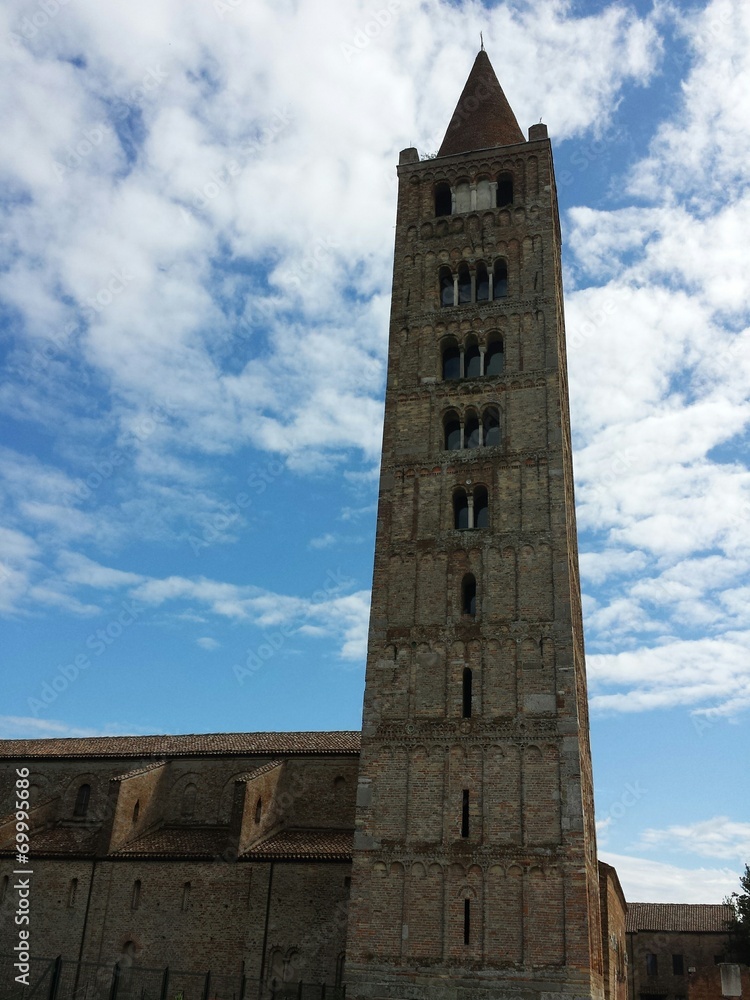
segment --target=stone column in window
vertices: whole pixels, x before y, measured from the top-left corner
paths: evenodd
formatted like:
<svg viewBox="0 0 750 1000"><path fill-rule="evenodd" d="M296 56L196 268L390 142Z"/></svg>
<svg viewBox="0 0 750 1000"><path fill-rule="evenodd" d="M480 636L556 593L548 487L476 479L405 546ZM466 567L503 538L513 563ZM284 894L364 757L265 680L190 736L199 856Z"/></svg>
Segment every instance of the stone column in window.
<svg viewBox="0 0 750 1000"><path fill-rule="evenodd" d="M467 493L468 517L468 529L474 529L474 503L473 492L469 491ZM463 424L462 426L462 434L463 432Z"/></svg>
<svg viewBox="0 0 750 1000"><path fill-rule="evenodd" d="M479 345L480 361L480 376L485 376L485 347ZM492 279L490 274L489 278L490 286L490 302L492 297L492 288L491 283Z"/></svg>

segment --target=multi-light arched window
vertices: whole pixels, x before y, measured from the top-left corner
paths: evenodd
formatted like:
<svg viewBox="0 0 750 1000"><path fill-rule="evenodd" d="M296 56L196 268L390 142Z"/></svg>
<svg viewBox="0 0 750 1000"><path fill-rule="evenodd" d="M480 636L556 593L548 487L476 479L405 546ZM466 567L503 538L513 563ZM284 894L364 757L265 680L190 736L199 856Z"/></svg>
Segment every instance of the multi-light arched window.
<svg viewBox="0 0 750 1000"><path fill-rule="evenodd" d="M499 258L494 262L490 273L486 262L480 260L475 263L473 271L465 261L459 262L455 276L449 266L443 264L438 273L438 278L441 308L502 299L508 296L508 267L506 258Z"/></svg>
<svg viewBox="0 0 750 1000"><path fill-rule="evenodd" d="M468 530L485 528L489 527L489 498L487 488L481 484L468 491L463 487L458 487L453 494L453 527L457 530Z"/></svg>
<svg viewBox="0 0 750 1000"><path fill-rule="evenodd" d="M79 786L76 796L73 812L74 817L83 817L87 814L91 789L91 785L86 783Z"/></svg>
<svg viewBox="0 0 750 1000"><path fill-rule="evenodd" d="M480 414L472 408L467 409L462 419L455 410L448 410L443 417L443 440L444 450L450 451L483 447L497 447L501 443L499 410L495 405L486 406Z"/></svg>
<svg viewBox="0 0 750 1000"><path fill-rule="evenodd" d="M461 591L461 598L462 614L473 617L476 617L476 612L477 586L475 577L471 574L467 574L462 580Z"/></svg>
<svg viewBox="0 0 750 1000"><path fill-rule="evenodd" d="M457 182L453 188L447 181L438 182L434 189L434 205L436 217L448 216L454 213L460 214L476 210L484 210L496 207L501 208L512 205L514 200L514 184L512 172L502 171L494 181L488 176L478 177L475 182L464 180Z"/></svg>
<svg viewBox="0 0 750 1000"><path fill-rule="evenodd" d="M512 174L508 172L504 172L499 175L497 183L497 194L496 199L497 207L505 207L511 205L514 199L513 180Z"/></svg>
<svg viewBox="0 0 750 1000"><path fill-rule="evenodd" d="M452 195L450 185L446 182L439 182L435 188L435 217L447 216L452 214Z"/></svg>
<svg viewBox="0 0 750 1000"><path fill-rule="evenodd" d="M442 380L457 380L463 378L476 378L484 376L495 376L501 374L504 368L504 347L502 337L493 336L483 352L474 335L469 335L462 347L452 336L442 341Z"/></svg>

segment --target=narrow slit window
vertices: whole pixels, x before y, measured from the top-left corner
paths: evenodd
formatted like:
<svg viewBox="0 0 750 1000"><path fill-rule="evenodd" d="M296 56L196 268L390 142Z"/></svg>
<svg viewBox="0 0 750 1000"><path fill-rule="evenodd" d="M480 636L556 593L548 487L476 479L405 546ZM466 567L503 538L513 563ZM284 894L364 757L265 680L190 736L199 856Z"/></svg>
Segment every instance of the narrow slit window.
<svg viewBox="0 0 750 1000"><path fill-rule="evenodd" d="M454 528L461 530L469 529L469 511L467 495L462 489L455 493L453 498L454 518Z"/></svg>
<svg viewBox="0 0 750 1000"><path fill-rule="evenodd" d="M135 880L133 884L131 900L131 909L138 909L140 905L141 891L141 880Z"/></svg>
<svg viewBox="0 0 750 1000"><path fill-rule="evenodd" d="M471 907L471 903L470 899L464 899L464 926L463 930L464 938L464 945L470 945L470 929Z"/></svg>
<svg viewBox="0 0 750 1000"><path fill-rule="evenodd" d="M478 378L481 374L481 356L478 345L471 344L466 347L465 354L465 373L467 378Z"/></svg>
<svg viewBox="0 0 750 1000"><path fill-rule="evenodd" d="M472 714L472 670L466 667L463 672L462 695L462 716L465 718L470 718Z"/></svg>
<svg viewBox="0 0 750 1000"><path fill-rule="evenodd" d="M504 350L502 340L495 340L489 346L485 355L485 374L489 376L494 376L502 374L504 367Z"/></svg>
<svg viewBox="0 0 750 1000"><path fill-rule="evenodd" d="M78 885L78 878L73 878L70 882L69 888L68 899L68 908L72 908L75 907Z"/></svg>
<svg viewBox="0 0 750 1000"><path fill-rule="evenodd" d="M461 375L460 351L457 345L453 344L446 347L443 351L442 376L444 380L455 380L460 379Z"/></svg>
<svg viewBox="0 0 750 1000"><path fill-rule="evenodd" d="M257 825L260 822L262 814L262 799L259 797L256 803L254 820Z"/></svg>
<svg viewBox="0 0 750 1000"><path fill-rule="evenodd" d="M91 787L89 784L82 784L78 789L74 806L73 815L76 817L84 817L88 810Z"/></svg>
<svg viewBox="0 0 750 1000"><path fill-rule="evenodd" d="M513 176L509 173L503 173L498 177L497 194L497 207L504 207L512 205L514 197L513 186Z"/></svg>
<svg viewBox="0 0 750 1000"><path fill-rule="evenodd" d="M502 258L495 261L493 272L493 298L497 300L508 296L508 273L507 262Z"/></svg>
<svg viewBox="0 0 750 1000"><path fill-rule="evenodd" d="M462 838L469 838L469 790L464 788L462 795L462 811L461 834Z"/></svg>
<svg viewBox="0 0 750 1000"><path fill-rule="evenodd" d="M466 304L471 302L471 278L468 265L464 263L459 265L458 274L458 304Z"/></svg>
<svg viewBox="0 0 750 1000"><path fill-rule="evenodd" d="M452 214L452 197L449 183L442 182L436 185L435 192L435 217L448 216Z"/></svg>
<svg viewBox="0 0 750 1000"><path fill-rule="evenodd" d="M480 486L474 490L474 528L489 528L489 514L488 493L486 487Z"/></svg>
<svg viewBox="0 0 750 1000"><path fill-rule="evenodd" d="M181 811L181 815L185 818L189 818L193 816L195 812L197 789L196 784L190 783L185 787L182 798Z"/></svg>
<svg viewBox="0 0 750 1000"><path fill-rule="evenodd" d="M185 911L189 910L191 887L191 883L186 881L183 885L182 899L181 904L181 910Z"/></svg>
<svg viewBox="0 0 750 1000"><path fill-rule="evenodd" d="M476 617L476 605L477 587L475 577L471 574L467 574L462 581L462 611L464 615L468 615L472 617Z"/></svg>
<svg viewBox="0 0 750 1000"><path fill-rule="evenodd" d="M138 799L133 806L132 819L133 824L137 823L139 817L140 809L140 804Z"/></svg>

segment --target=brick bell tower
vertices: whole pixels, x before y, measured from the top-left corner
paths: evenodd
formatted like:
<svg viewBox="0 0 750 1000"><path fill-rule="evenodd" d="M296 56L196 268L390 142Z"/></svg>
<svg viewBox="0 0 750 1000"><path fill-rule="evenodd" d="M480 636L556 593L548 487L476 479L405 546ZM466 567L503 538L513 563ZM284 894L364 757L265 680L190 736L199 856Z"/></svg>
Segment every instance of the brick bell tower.
<svg viewBox="0 0 750 1000"><path fill-rule="evenodd" d="M597 866L569 420L561 270L561 241L551 149L545 125L533 125L526 141L483 49L476 59L437 157L421 161L413 147L401 152L384 434L345 981L350 999L458 1000L465 998L602 997L603 989Z"/></svg>

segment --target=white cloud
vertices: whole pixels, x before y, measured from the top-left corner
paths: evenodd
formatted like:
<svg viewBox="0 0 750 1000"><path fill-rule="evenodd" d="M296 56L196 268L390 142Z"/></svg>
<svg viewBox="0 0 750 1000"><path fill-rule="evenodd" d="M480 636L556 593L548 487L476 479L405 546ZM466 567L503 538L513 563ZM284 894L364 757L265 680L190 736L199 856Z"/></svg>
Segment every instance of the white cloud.
<svg viewBox="0 0 750 1000"><path fill-rule="evenodd" d="M207 651L212 651L220 647L220 643L212 637L200 637L196 639L196 644L201 648Z"/></svg>
<svg viewBox="0 0 750 1000"><path fill-rule="evenodd" d="M732 861L744 866L750 856L750 823L733 821L727 816L719 816L706 820L698 821L688 824L680 824L672 825L665 829L650 828L644 831L639 840L638 848L647 850L656 848L691 853L718 860Z"/></svg>
<svg viewBox="0 0 750 1000"><path fill-rule="evenodd" d="M728 894L737 890L739 882L739 872L726 868L707 868L687 869L643 858L600 851L601 859L616 868L626 899L632 902L721 903Z"/></svg>

